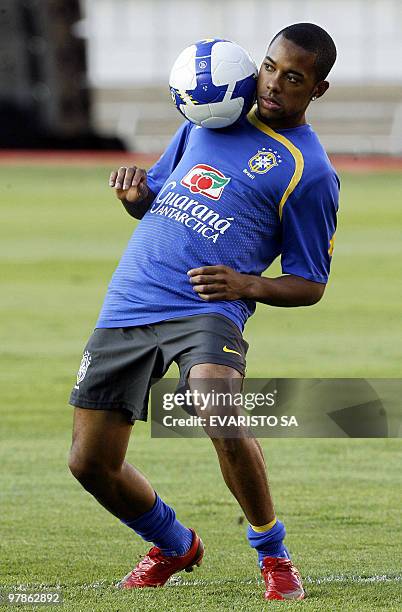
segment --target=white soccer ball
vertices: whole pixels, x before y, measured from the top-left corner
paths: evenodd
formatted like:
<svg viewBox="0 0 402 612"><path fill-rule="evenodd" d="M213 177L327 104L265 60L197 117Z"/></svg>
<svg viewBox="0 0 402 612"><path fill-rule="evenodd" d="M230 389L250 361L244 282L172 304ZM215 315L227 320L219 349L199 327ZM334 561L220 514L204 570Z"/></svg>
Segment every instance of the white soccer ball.
<svg viewBox="0 0 402 612"><path fill-rule="evenodd" d="M256 83L258 71L255 62L243 48L231 41L220 39L206 39L195 43L182 51L175 62L170 73L169 83L173 102L181 113L190 121L197 125L209 128L223 128L233 124L247 113L255 102Z"/></svg>

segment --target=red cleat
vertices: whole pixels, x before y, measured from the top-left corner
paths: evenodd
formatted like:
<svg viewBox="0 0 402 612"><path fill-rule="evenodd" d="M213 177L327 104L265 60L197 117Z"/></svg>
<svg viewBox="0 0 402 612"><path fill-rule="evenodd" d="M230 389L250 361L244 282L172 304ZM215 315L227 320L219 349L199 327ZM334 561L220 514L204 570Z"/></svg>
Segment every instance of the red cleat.
<svg viewBox="0 0 402 612"><path fill-rule="evenodd" d="M264 596L266 600L300 600L304 599L305 595L300 574L290 559L281 557L277 558L273 557L266 557L263 559L261 572L265 582L266 588Z"/></svg>
<svg viewBox="0 0 402 612"><path fill-rule="evenodd" d="M202 542L198 535L191 529L193 536L192 544L189 550L185 555L179 556L164 556L159 548L155 546L149 552L128 575L123 578L117 586L122 589L153 587L163 586L174 573L184 570L187 572L193 571L193 565L200 566L201 564L204 552L204 547Z"/></svg>

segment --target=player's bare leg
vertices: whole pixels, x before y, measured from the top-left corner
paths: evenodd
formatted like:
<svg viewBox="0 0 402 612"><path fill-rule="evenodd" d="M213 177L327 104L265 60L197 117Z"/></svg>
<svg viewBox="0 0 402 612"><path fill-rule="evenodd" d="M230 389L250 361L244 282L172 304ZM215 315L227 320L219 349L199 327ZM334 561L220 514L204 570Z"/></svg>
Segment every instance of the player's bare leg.
<svg viewBox="0 0 402 612"><path fill-rule="evenodd" d="M268 600L303 599L305 595L300 575L290 558L287 550L283 543L286 532L284 526L276 517L267 479L265 463L261 447L255 439L241 433L240 437L226 438L211 438L216 450L224 480L242 508L250 524L247 531L249 543L257 551L259 563L266 587L264 597ZM236 370L227 366L212 364L198 364L191 369L189 377L189 385L192 391L201 387L203 391L212 390L213 382L209 379L221 379L218 388L219 392L237 392L241 388L236 379L242 380L241 374ZM210 434L206 425L206 431Z"/></svg>
<svg viewBox="0 0 402 612"><path fill-rule="evenodd" d="M257 440L251 437L244 437L240 438L211 438L217 453L223 477L228 487L241 506L248 521L253 525L264 525L271 522L275 516L273 503L268 483L264 458L262 450ZM189 376L190 389L197 379L231 379L235 378L242 379L242 375L235 369L227 366L214 364L200 364L192 367Z"/></svg>
<svg viewBox="0 0 402 612"><path fill-rule="evenodd" d="M134 467L125 461L125 457L132 427L123 413L103 410L94 410L75 408L74 414L73 437L69 460L69 466L72 473L87 491L91 493L106 509L118 518L133 519L152 508L155 501L155 492L146 478Z"/></svg>
<svg viewBox="0 0 402 612"><path fill-rule="evenodd" d="M187 528L178 521L174 511L156 494L147 479L135 468L124 460L132 428L124 414L117 412L76 408L74 416L73 441L69 459L70 470L88 492L92 494L104 507L145 540L156 544L138 565L118 583L118 587L126 589L154 586L161 586L176 572L183 570L190 571L194 565L201 565L204 550L202 542L194 530Z"/></svg>

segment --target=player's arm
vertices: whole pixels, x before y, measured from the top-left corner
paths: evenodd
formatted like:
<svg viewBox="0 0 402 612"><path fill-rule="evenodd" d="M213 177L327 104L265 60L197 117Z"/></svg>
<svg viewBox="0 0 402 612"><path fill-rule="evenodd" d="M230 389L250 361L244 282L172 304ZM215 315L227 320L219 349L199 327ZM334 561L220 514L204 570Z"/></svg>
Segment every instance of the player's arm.
<svg viewBox="0 0 402 612"><path fill-rule="evenodd" d="M319 283L294 275L286 275L275 278L269 278L243 274L238 272L227 266L211 266L190 270L188 276L195 292L206 301L226 300L249 299L272 306L287 307L308 306L317 303L321 298L325 289L325 283Z"/></svg>
<svg viewBox="0 0 402 612"><path fill-rule="evenodd" d="M127 212L135 218L141 219L146 213L165 182L173 171L181 159L186 148L189 135L194 124L185 121L178 129L172 139L163 155L159 159L147 172L143 169L134 166L130 167L122 167L112 172L109 181L109 186L115 189L116 196L123 204Z"/></svg>
<svg viewBox="0 0 402 612"><path fill-rule="evenodd" d="M286 307L309 306L318 302L323 295L328 278L332 255L338 205L339 183L335 173L328 173L321 180L317 180L304 191L299 198L288 202L284 208L282 219L282 245L281 260L283 276L275 278L268 278L240 273L227 266L211 266L190 270L188 274L194 290L206 301L248 299L274 306Z"/></svg>
<svg viewBox="0 0 402 612"><path fill-rule="evenodd" d="M117 170L112 171L109 180L109 186L115 189L116 196L122 203L129 215L137 219L141 219L147 211L155 198L155 195L147 185L147 174L145 170L134 166L132 167L121 167Z"/></svg>
<svg viewBox="0 0 402 612"><path fill-rule="evenodd" d="M326 284L313 281L294 275L285 275L277 278L253 277L252 275L245 289L246 297L255 301L261 302L268 305L284 307L305 306L315 305L322 297L325 290Z"/></svg>

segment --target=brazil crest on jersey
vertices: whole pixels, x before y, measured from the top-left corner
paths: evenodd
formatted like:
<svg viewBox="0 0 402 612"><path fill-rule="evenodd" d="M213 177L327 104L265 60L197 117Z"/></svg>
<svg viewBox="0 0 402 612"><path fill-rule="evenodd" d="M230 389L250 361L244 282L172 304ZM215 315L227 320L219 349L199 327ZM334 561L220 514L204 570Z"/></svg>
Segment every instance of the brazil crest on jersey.
<svg viewBox="0 0 402 612"><path fill-rule="evenodd" d="M238 124L221 130L211 130L184 123L179 129L165 152L148 173L148 184L155 197L153 203L136 228L113 276L96 327L121 327L143 325L179 317L211 313L217 313L228 317L241 329L255 308L255 303L249 300L206 302L194 291L187 275L187 271L195 267L224 264L242 273L260 275L280 255L283 272L321 283L327 282L332 254L338 204L339 181L315 133L309 125L279 131L275 131L259 121L254 110Z"/></svg>

